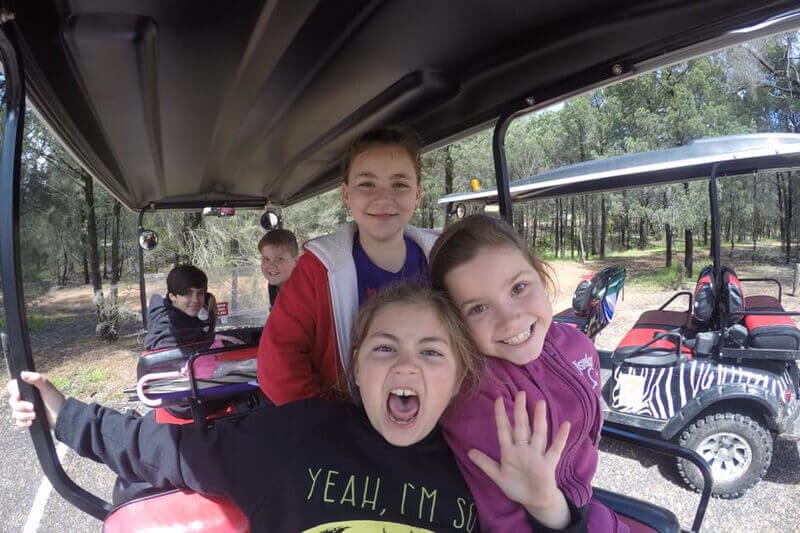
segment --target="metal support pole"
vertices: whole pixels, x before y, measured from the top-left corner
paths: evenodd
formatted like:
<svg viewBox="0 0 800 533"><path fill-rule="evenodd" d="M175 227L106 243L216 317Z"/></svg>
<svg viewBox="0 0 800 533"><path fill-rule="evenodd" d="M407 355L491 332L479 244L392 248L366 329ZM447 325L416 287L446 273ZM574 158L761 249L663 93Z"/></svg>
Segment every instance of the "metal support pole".
<svg viewBox="0 0 800 533"><path fill-rule="evenodd" d="M499 117L494 130L492 143L496 178L496 185L497 189L500 214L509 224L513 226L513 216L511 200L510 196L508 172L505 149L505 139L508 127L516 112L512 113L505 113Z"/></svg>
<svg viewBox="0 0 800 533"><path fill-rule="evenodd" d="M709 187L710 213L712 225L712 262L714 270L714 277L715 291L717 295L717 302L715 302L715 308L721 310L715 318L717 325L720 325L722 309L721 302L722 295L719 286L722 282L721 275L721 258L720 225L718 203L717 178L718 162L712 166Z"/></svg>
<svg viewBox="0 0 800 533"><path fill-rule="evenodd" d="M148 327L147 318L147 305L146 290L144 272L144 251L141 246L138 246L138 259L139 281L139 290L140 296L141 314L143 329L146 331ZM143 208L139 213L138 224L138 230L140 233L143 228L143 218L145 211Z"/></svg>
<svg viewBox="0 0 800 533"><path fill-rule="evenodd" d="M3 11L0 24L3 34L0 38L0 47L6 82L5 102L6 106L2 151L0 158L0 266L2 270L2 287L8 337L8 357L9 369L13 378L18 378L21 370L35 370L27 327L20 257L20 241L19 228L21 207L20 168L25 112L25 97L24 76L18 46L18 36L12 14ZM111 509L110 505L75 484L66 474L58 461L41 397L36 389L20 381L20 388L23 398L33 401L38 416L30 430L37 456L44 472L54 488L73 505L99 519L103 520Z"/></svg>

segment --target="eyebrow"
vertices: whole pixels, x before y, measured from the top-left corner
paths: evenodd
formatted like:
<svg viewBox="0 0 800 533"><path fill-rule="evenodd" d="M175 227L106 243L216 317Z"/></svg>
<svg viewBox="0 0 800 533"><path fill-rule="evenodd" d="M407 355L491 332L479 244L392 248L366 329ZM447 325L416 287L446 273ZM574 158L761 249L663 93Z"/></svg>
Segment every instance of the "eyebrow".
<svg viewBox="0 0 800 533"><path fill-rule="evenodd" d="M400 180L411 180L415 178L405 173L396 173L388 177L389 179ZM354 175L353 179L361 177L362 178L378 178L374 173L368 171L364 171Z"/></svg>
<svg viewBox="0 0 800 533"><path fill-rule="evenodd" d="M449 346L449 342L446 338L438 336L428 336L423 338L419 340L417 344L428 343L439 343L444 344ZM368 336L368 338L382 337L391 340L395 342L399 342L399 337L390 333L381 331L375 333Z"/></svg>

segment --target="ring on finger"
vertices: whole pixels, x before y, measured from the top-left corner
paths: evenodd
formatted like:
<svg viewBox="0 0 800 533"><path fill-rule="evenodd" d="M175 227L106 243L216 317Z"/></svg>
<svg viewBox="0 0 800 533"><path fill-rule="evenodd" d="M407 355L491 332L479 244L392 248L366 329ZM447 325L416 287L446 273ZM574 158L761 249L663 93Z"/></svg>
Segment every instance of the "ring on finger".
<svg viewBox="0 0 800 533"><path fill-rule="evenodd" d="M530 445L530 441L528 440L519 440L521 441L517 441L515 444L519 446L526 446Z"/></svg>

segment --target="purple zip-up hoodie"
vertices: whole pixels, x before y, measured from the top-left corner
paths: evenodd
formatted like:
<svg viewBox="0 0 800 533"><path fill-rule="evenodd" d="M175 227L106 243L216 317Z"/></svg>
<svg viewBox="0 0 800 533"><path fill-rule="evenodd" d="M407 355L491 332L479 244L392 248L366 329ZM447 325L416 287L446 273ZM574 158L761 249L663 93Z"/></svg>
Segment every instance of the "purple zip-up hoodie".
<svg viewBox="0 0 800 533"><path fill-rule="evenodd" d="M475 392L463 392L441 419L445 437L454 453L476 503L482 532L531 532L532 527L525 509L505 496L501 489L470 460L467 454L469 449L477 448L499 462L500 453L494 418L494 403L497 397L503 398L509 418L513 421L513 404L516 393L522 390L526 392L528 411L533 414L535 402L542 399L547 401L549 446L555 430L566 420L572 423L567 443L556 471L556 483L569 501L579 508L588 506L588 531L625 533L629 529L611 510L592 498L591 483L598 463L598 448L602 419L598 355L591 341L582 333L568 326L553 321L545 338L541 355L522 367L499 358L487 357L487 368Z"/></svg>

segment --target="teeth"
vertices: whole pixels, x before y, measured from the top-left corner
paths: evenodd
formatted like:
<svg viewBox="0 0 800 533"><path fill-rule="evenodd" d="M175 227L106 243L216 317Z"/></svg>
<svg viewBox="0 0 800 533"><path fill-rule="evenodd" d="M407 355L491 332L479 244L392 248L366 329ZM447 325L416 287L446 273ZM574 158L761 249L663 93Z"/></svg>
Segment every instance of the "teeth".
<svg viewBox="0 0 800 533"><path fill-rule="evenodd" d="M416 392L410 389L395 388L397 389L391 389L390 393L397 396L402 397L417 396Z"/></svg>
<svg viewBox="0 0 800 533"><path fill-rule="evenodd" d="M528 340L531 334L532 327L521 332L517 335L513 337L506 339L502 340L503 343L511 345L517 345Z"/></svg>

